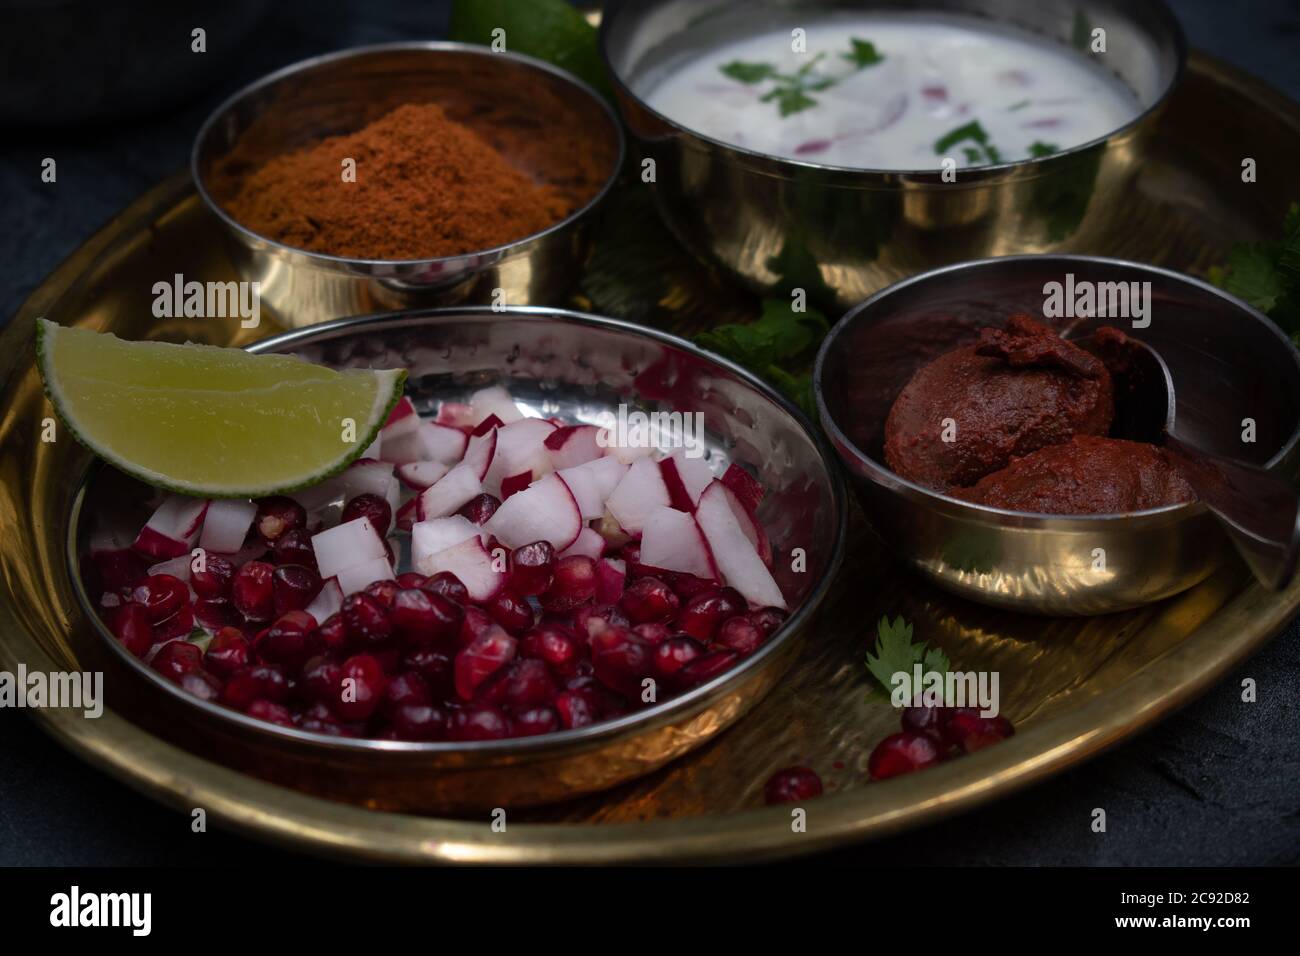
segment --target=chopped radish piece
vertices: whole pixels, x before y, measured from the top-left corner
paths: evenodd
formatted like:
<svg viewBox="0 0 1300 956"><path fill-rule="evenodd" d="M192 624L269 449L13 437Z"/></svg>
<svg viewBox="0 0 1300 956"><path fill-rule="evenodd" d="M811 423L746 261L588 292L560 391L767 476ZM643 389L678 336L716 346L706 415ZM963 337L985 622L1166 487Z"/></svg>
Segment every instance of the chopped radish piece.
<svg viewBox="0 0 1300 956"><path fill-rule="evenodd" d="M430 487L449 471L449 465L440 461L428 460L399 465L396 470L397 477L407 488L417 491L422 491Z"/></svg>
<svg viewBox="0 0 1300 956"><path fill-rule="evenodd" d="M766 566L770 568L773 560L770 542L764 530L753 514L742 502L729 486L724 485L725 495L735 517L745 535Z"/></svg>
<svg viewBox="0 0 1300 956"><path fill-rule="evenodd" d="M348 568L377 558L387 560L384 542L368 519L361 517L313 535L311 541L317 560L318 569L322 579L337 576ZM340 586L345 582L340 576Z"/></svg>
<svg viewBox="0 0 1300 956"><path fill-rule="evenodd" d="M701 496L696 513L696 519L710 549L714 560L726 583L741 593L752 606L786 608L786 602L776 582L740 526L725 493L727 489L721 482L714 482Z"/></svg>
<svg viewBox="0 0 1300 956"><path fill-rule="evenodd" d="M111 526L100 516L96 516L88 547L90 556L94 558L101 554L121 551L129 548L136 537L136 532L120 526Z"/></svg>
<svg viewBox="0 0 1300 956"><path fill-rule="evenodd" d="M394 471L394 463L368 459L359 459L354 462L338 477L342 499L346 501L360 494L369 493L387 498Z"/></svg>
<svg viewBox="0 0 1300 956"><path fill-rule="evenodd" d="M483 491L482 486L474 467L466 463L462 463L451 470L419 496L417 508L417 518L421 521L452 514Z"/></svg>
<svg viewBox="0 0 1300 956"><path fill-rule="evenodd" d="M393 435L381 434L382 440L379 453L376 457L383 461L398 465L402 465L423 460L426 456L421 434L418 429L409 429L401 433Z"/></svg>
<svg viewBox="0 0 1300 956"><path fill-rule="evenodd" d="M471 537L479 536L486 545L487 536L479 527L460 515L451 516L418 522L412 527L412 562L418 568L423 566L432 555L461 543Z"/></svg>
<svg viewBox="0 0 1300 956"><path fill-rule="evenodd" d="M383 434L377 433L373 442L365 449L360 457L363 458L380 459L382 455L383 441Z"/></svg>
<svg viewBox="0 0 1300 956"><path fill-rule="evenodd" d="M469 438L461 464L471 466L480 482L484 480L488 473L495 455L497 440L497 431L493 430L484 435L477 435Z"/></svg>
<svg viewBox="0 0 1300 956"><path fill-rule="evenodd" d="M600 430L596 425L581 424L558 428L546 437L545 443L555 470L570 468L603 457L604 450L596 440Z"/></svg>
<svg viewBox="0 0 1300 956"><path fill-rule="evenodd" d="M646 516L657 507L670 505L669 493L656 462L646 457L635 461L606 501L606 508L624 530L634 535L640 533Z"/></svg>
<svg viewBox="0 0 1300 956"><path fill-rule="evenodd" d="M604 539L598 532L588 527L583 527L577 538L569 547L559 554L561 558L573 555L582 555L597 559L604 553L606 544Z"/></svg>
<svg viewBox="0 0 1300 956"><path fill-rule="evenodd" d="M534 473L530 470L514 475L508 476L502 480L500 490L500 499L504 500L517 493L524 490L532 483Z"/></svg>
<svg viewBox="0 0 1300 956"><path fill-rule="evenodd" d="M658 462L674 508L685 511L693 511L699 497L712 481L714 476L706 460L701 457L689 457L686 453L686 449L678 447L667 457Z"/></svg>
<svg viewBox="0 0 1300 956"><path fill-rule="evenodd" d="M508 576L503 562L496 562L479 537L474 536L454 546L425 557L424 563L415 565L419 573L431 575L444 571L452 573L465 585L470 599L477 602L485 602L496 596L503 588Z"/></svg>
<svg viewBox="0 0 1300 956"><path fill-rule="evenodd" d="M626 576L626 563L619 559L605 558L597 561L595 602L602 604L616 604L623 593Z"/></svg>
<svg viewBox="0 0 1300 956"><path fill-rule="evenodd" d="M381 431L385 436L402 434L416 429L419 424L419 415L413 403L409 397L403 395L397 402L391 410Z"/></svg>
<svg viewBox="0 0 1300 956"><path fill-rule="evenodd" d="M208 551L223 554L233 554L242 548L257 511L257 507L252 501L231 499L219 499L211 502L204 519L199 546Z"/></svg>
<svg viewBox="0 0 1300 956"><path fill-rule="evenodd" d="M719 577L704 537L691 514L671 508L657 508L647 516L641 539L640 563L664 570L690 574L703 578L715 578Z"/></svg>
<svg viewBox="0 0 1300 956"><path fill-rule="evenodd" d="M546 540L558 551L566 550L577 538L582 528L582 520L578 505L566 483L557 474L552 474L505 500L483 527L508 548L514 549L539 540Z"/></svg>
<svg viewBox="0 0 1300 956"><path fill-rule="evenodd" d="M599 519L605 512L605 502L628 471L628 467L613 458L601 458L567 469L558 473L569 487L578 503L583 520Z"/></svg>
<svg viewBox="0 0 1300 956"><path fill-rule="evenodd" d="M321 589L311 603L305 609L319 625L335 614L341 609L341 605L344 595L337 579L332 577L324 581Z"/></svg>
<svg viewBox="0 0 1300 956"><path fill-rule="evenodd" d="M399 530L409 532L417 520L417 513L419 505L419 496L409 500L399 508L394 517L395 527Z"/></svg>
<svg viewBox="0 0 1300 956"><path fill-rule="evenodd" d="M168 495L146 523L132 545L133 549L147 556L159 559L173 558L189 552L198 536L209 501L177 495Z"/></svg>
<svg viewBox="0 0 1300 956"><path fill-rule="evenodd" d="M475 423L475 411L470 405L462 403L444 402L440 407L434 421L438 424L459 429L471 428Z"/></svg>
<svg viewBox="0 0 1300 956"><path fill-rule="evenodd" d="M764 495L764 488L760 482L737 464L733 462L728 466L721 479L722 483L728 487L740 500L743 505L753 514L757 511Z"/></svg>
<svg viewBox="0 0 1300 956"><path fill-rule="evenodd" d="M470 398L470 404L474 411L474 420L472 424L477 425L490 415L495 415L506 425L524 418L507 390L503 386L498 385L476 391Z"/></svg>
<svg viewBox="0 0 1300 956"><path fill-rule="evenodd" d="M392 580L395 576L392 568L386 557L373 558L355 564L339 572L337 576L338 586L343 593L351 594L363 589L373 582L383 580Z"/></svg>
<svg viewBox="0 0 1300 956"><path fill-rule="evenodd" d="M154 565L147 569L147 575L164 574L172 576L184 582L190 582L192 558L189 553Z"/></svg>
<svg viewBox="0 0 1300 956"><path fill-rule="evenodd" d="M420 423L418 434L422 447L422 458L453 464L459 461L465 454L468 436L461 429L433 422Z"/></svg>
<svg viewBox="0 0 1300 956"><path fill-rule="evenodd" d="M502 427L504 424L499 417L494 414L489 414L486 418L479 422L471 431L471 435L476 437L485 435Z"/></svg>
<svg viewBox="0 0 1300 956"><path fill-rule="evenodd" d="M604 454L626 464L630 464L636 461L644 459L652 455L656 449L653 445L648 442L643 444L629 445L621 445L609 444L603 445ZM612 442L607 429L603 441Z"/></svg>
<svg viewBox="0 0 1300 956"><path fill-rule="evenodd" d="M530 472L533 478L539 478L553 470L550 455L545 445L546 438L555 431L555 426L546 420L528 418L506 425L497 431L495 451L491 465L482 483L489 491L502 490L501 483L505 477Z"/></svg>

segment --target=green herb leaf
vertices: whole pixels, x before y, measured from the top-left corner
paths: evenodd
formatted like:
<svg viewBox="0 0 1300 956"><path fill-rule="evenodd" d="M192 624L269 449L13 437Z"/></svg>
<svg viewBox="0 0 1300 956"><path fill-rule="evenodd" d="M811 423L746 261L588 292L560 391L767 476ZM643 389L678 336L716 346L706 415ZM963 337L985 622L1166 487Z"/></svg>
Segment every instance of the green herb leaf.
<svg viewBox="0 0 1300 956"><path fill-rule="evenodd" d="M1052 155L1059 152L1059 146L1040 141L1036 141L1029 146L1028 152L1030 156L1034 158L1040 158Z"/></svg>
<svg viewBox="0 0 1300 956"><path fill-rule="evenodd" d="M913 642L913 626L899 615L892 623L886 615L877 623L877 640L874 647L874 653L869 652L866 657L867 669L879 684L879 688L872 688L878 692L882 690L887 698L894 690L893 676L900 672L911 674L915 664L921 663L923 676L931 671L946 675L951 665L946 655L939 648L928 648L925 642L917 643Z"/></svg>
<svg viewBox="0 0 1300 956"><path fill-rule="evenodd" d="M818 101L807 95L801 88L780 88L776 98L778 103L779 113L783 118L816 105Z"/></svg>
<svg viewBox="0 0 1300 956"><path fill-rule="evenodd" d="M952 130L935 142L935 153L941 155L953 146L965 140L972 140L982 145L987 144L989 135L978 121L971 121Z"/></svg>
<svg viewBox="0 0 1300 956"><path fill-rule="evenodd" d="M587 82L607 97L613 96L599 47L597 31L578 10L563 0L453 0L448 39L490 46L496 29L505 30L509 50L534 56L554 64Z"/></svg>
<svg viewBox="0 0 1300 956"><path fill-rule="evenodd" d="M773 77L776 73L775 67L771 63L753 62L748 62L736 60L719 67L721 72L731 78L747 84L754 84Z"/></svg>
<svg viewBox="0 0 1300 956"><path fill-rule="evenodd" d="M1232 247L1225 267L1212 267L1207 274L1210 281L1269 315L1294 341L1300 343L1300 204L1292 203L1284 219L1281 241L1261 243L1237 243Z"/></svg>
<svg viewBox="0 0 1300 956"><path fill-rule="evenodd" d="M875 65L883 61L884 57L878 52L873 43L855 37L850 39L852 50L842 55L843 59L852 63L859 69Z"/></svg>

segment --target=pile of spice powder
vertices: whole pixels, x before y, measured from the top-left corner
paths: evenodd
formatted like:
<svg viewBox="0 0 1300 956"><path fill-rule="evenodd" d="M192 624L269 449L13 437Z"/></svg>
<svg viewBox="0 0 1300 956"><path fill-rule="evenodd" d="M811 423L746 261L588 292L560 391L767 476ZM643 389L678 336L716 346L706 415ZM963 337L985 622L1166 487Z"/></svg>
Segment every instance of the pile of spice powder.
<svg viewBox="0 0 1300 956"><path fill-rule="evenodd" d="M404 260L460 255L503 245L553 225L570 213L574 205L559 189L533 182L469 127L449 119L440 106L430 103L403 105L355 133L329 138L307 149L274 157L241 180L223 205L232 217L249 229L293 247L350 258ZM343 180L343 160L355 160L355 182Z"/></svg>

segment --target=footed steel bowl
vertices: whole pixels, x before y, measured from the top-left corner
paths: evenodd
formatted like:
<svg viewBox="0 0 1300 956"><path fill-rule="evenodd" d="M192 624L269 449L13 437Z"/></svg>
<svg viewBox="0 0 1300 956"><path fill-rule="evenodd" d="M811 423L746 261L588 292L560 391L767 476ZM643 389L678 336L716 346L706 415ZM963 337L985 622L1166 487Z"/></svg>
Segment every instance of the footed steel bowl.
<svg viewBox="0 0 1300 956"><path fill-rule="evenodd" d="M841 312L890 283L924 270L982 256L1111 248L1128 232L1125 196L1137 178L1155 116L1182 76L1187 48L1177 21L1160 0L1036 0L1024 3L981 0L640 0L607 9L601 27L602 51L616 87L619 108L642 155L655 159L654 193L662 218L685 246L763 294L802 288L826 307ZM1134 119L1102 138L1042 158L959 170L955 182L943 182L938 169L907 171L861 169L780 158L711 139L647 105L649 90L684 57L767 30L805 26L810 16L827 11L964 14L1014 26L1043 37L1044 43L1080 46L1096 27L1107 31L1107 53L1087 55L1132 88L1142 108Z"/></svg>
<svg viewBox="0 0 1300 956"><path fill-rule="evenodd" d="M401 42L354 48L296 63L257 81L220 104L199 130L191 156L192 179L203 201L227 229L231 259L243 280L260 282L261 300L285 325L298 326L371 312L465 303L518 305L562 301L588 254L591 214L616 182L625 149L622 128L609 105L594 90L566 72L533 57L456 42ZM496 143L495 130L512 129L509 143L498 146L509 161L538 180L565 189L573 186L572 156L553 154L540 139L517 135L520 130L560 129L582 139L607 172L566 218L542 231L495 247L447 257L405 260L356 259L295 248L251 231L225 211L220 193L231 188L231 177L216 175L226 154L240 141L261 160L310 146L327 137L354 132L403 104L435 102L490 143Z"/></svg>
<svg viewBox="0 0 1300 956"><path fill-rule="evenodd" d="M1150 326L1135 328L1123 317L1111 323L1155 348L1168 364L1174 385L1178 431L1203 449L1294 475L1300 454L1300 355L1269 318L1208 283L1158 267L1111 259L1075 256L1019 256L982 260L932 271L884 289L845 315L822 344L814 372L814 389L821 422L845 465L873 528L899 556L949 591L997 607L1053 615L1101 614L1130 608L1171 596L1205 579L1233 549L1216 521L1202 504L1194 502L1120 515L1070 516L1022 513L967 503L902 478L886 467L882 454L885 420L896 396L918 368L944 353L972 343L982 326L1001 326L1011 312L1024 312L1065 331L1072 320L1043 317L1047 282L1151 283ZM1252 421L1254 441L1243 442L1245 420Z"/></svg>
<svg viewBox="0 0 1300 956"><path fill-rule="evenodd" d="M708 461L717 475L732 461L746 466L768 489L758 513L778 557L773 571L789 601L790 617L762 648L726 673L688 692L611 721L539 737L468 743L417 743L337 738L275 726L191 696L128 653L98 619L79 572L92 517L105 508L146 518L148 489L104 465L93 468L77 496L69 529L68 554L75 591L94 628L72 633L77 653L106 671L114 708L180 746L244 772L318 795L384 809L457 813L542 804L601 790L650 772L712 738L738 719L772 687L797 654L812 618L842 560L846 533L846 492L832 454L817 431L789 402L746 371L673 336L612 319L552 309L464 307L339 320L265 339L250 351L289 353L332 367L406 367L407 393L424 413L443 401L463 401L477 389L500 381L524 405L542 415L587 422L619 407L703 413ZM804 549L806 568L794 571L793 549Z"/></svg>

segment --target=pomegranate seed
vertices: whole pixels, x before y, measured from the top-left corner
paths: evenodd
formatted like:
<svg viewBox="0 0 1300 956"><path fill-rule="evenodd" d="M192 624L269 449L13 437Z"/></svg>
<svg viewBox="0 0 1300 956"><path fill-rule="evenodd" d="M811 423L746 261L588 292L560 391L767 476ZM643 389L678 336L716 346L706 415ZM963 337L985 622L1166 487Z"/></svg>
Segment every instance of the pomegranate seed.
<svg viewBox="0 0 1300 956"><path fill-rule="evenodd" d="M406 704L397 709L393 722L393 728L398 739L410 741L438 741L446 739L450 721L449 715L442 708L426 704Z"/></svg>
<svg viewBox="0 0 1300 956"><path fill-rule="evenodd" d="M302 667L299 687L303 695L308 701L329 706L341 698L342 667L322 654L309 659Z"/></svg>
<svg viewBox="0 0 1300 956"><path fill-rule="evenodd" d="M245 711L256 699L265 699L280 703L288 697L289 685L282 671L273 665L259 665L238 671L228 679L222 693L222 702L236 710Z"/></svg>
<svg viewBox="0 0 1300 956"><path fill-rule="evenodd" d="M513 594L522 597L542 595L551 585L554 575L556 560L555 550L549 542L543 540L524 545L511 552L508 587Z"/></svg>
<svg viewBox="0 0 1300 956"><path fill-rule="evenodd" d="M742 655L749 655L764 644L765 636L762 630L746 615L740 615L724 621L717 633L716 643L736 651Z"/></svg>
<svg viewBox="0 0 1300 956"><path fill-rule="evenodd" d="M275 563L281 565L298 565L309 568L314 571L318 570L316 555L311 542L311 533L304 528L295 528L284 533L276 542L273 549Z"/></svg>
<svg viewBox="0 0 1300 956"><path fill-rule="evenodd" d="M193 607L194 618L205 628L214 631L223 627L235 624L237 620L237 616L229 600L225 598L210 598L197 600Z"/></svg>
<svg viewBox="0 0 1300 956"><path fill-rule="evenodd" d="M462 606L469 602L468 589L452 572L443 571L429 577L422 589L444 596Z"/></svg>
<svg viewBox="0 0 1300 956"><path fill-rule="evenodd" d="M459 509L457 513L477 525L483 525L495 514L501 503L499 499L489 493L483 493L472 499Z"/></svg>
<svg viewBox="0 0 1300 956"><path fill-rule="evenodd" d="M693 686L711 680L732 667L739 660L739 656L735 651L725 650L710 652L684 665L678 672L682 686Z"/></svg>
<svg viewBox="0 0 1300 956"><path fill-rule="evenodd" d="M281 615L287 612L304 609L313 601L321 589L322 584L319 574L313 569L299 565L281 565L274 570L272 579L275 614Z"/></svg>
<svg viewBox="0 0 1300 956"><path fill-rule="evenodd" d="M265 699L259 699L252 702L247 709L246 712L250 717L280 726L290 727L294 726L290 711L282 705Z"/></svg>
<svg viewBox="0 0 1300 956"><path fill-rule="evenodd" d="M200 669L202 661L202 653L197 645L181 640L173 640L161 647L151 663L151 667L173 682L178 683L183 675Z"/></svg>
<svg viewBox="0 0 1300 956"><path fill-rule="evenodd" d="M352 736L339 724L331 718L311 717L304 716L299 721L297 725L301 730L335 737Z"/></svg>
<svg viewBox="0 0 1300 956"><path fill-rule="evenodd" d="M150 575L134 587L130 596L132 602L143 607L151 622L158 623L175 614L188 600L188 589L185 583L172 575L164 574Z"/></svg>
<svg viewBox="0 0 1300 956"><path fill-rule="evenodd" d="M975 708L954 708L942 725L942 738L948 744L956 747L969 754L1006 739L1014 734L1014 727L1008 719L1000 715L992 717L982 717Z"/></svg>
<svg viewBox="0 0 1300 956"><path fill-rule="evenodd" d="M488 603L487 610L494 621L513 634L520 634L534 625L534 611L528 601L507 592L503 592Z"/></svg>
<svg viewBox="0 0 1300 956"><path fill-rule="evenodd" d="M456 655L455 662L455 685L457 693L463 700L471 700L478 686L500 667L515 657L516 643L501 627L494 625L491 629L475 638Z"/></svg>
<svg viewBox="0 0 1300 956"><path fill-rule="evenodd" d="M678 678L678 673L684 667L707 653L703 644L686 635L678 635L658 644L654 649L654 662L656 675L672 688L682 683Z"/></svg>
<svg viewBox="0 0 1300 956"><path fill-rule="evenodd" d="M766 607L750 612L747 616L761 631L765 639L781 627L788 617L788 613L778 608Z"/></svg>
<svg viewBox="0 0 1300 956"><path fill-rule="evenodd" d="M534 659L516 659L500 668L479 686L476 696L479 700L501 706L513 712L549 704L555 697L558 689L545 663Z"/></svg>
<svg viewBox="0 0 1300 956"><path fill-rule="evenodd" d="M93 563L99 574L103 587L107 590L116 592L133 587L147 576L147 565L141 557L128 549L97 552L93 558Z"/></svg>
<svg viewBox="0 0 1300 956"><path fill-rule="evenodd" d="M591 657L596 677L607 686L631 698L638 698L642 692L641 681L652 674L654 667L654 658L651 646L624 628L609 628L591 638Z"/></svg>
<svg viewBox="0 0 1300 956"><path fill-rule="evenodd" d="M464 608L442 595L415 588L400 589L395 596L389 616L395 631L408 645L421 646L452 640L458 633L464 618Z"/></svg>
<svg viewBox="0 0 1300 956"><path fill-rule="evenodd" d="M872 780L881 780L929 767L941 761L943 756L940 746L932 737L924 733L904 732L885 737L873 750L868 761L868 770Z"/></svg>
<svg viewBox="0 0 1300 956"><path fill-rule="evenodd" d="M554 707L545 706L528 709L515 714L514 725L515 735L520 737L535 736L554 732L562 728L562 722L559 714Z"/></svg>
<svg viewBox="0 0 1300 956"><path fill-rule="evenodd" d="M428 580L425 576L415 572L405 572L396 576L396 581L400 589L417 589L422 588L427 584Z"/></svg>
<svg viewBox="0 0 1300 956"><path fill-rule="evenodd" d="M227 679L240 670L246 667L250 658L250 645L248 640L238 628L228 626L222 628L215 633L203 657L203 664L206 669L220 678Z"/></svg>
<svg viewBox="0 0 1300 956"><path fill-rule="evenodd" d="M581 555L571 555L560 559L556 562L552 584L542 597L541 602L545 609L552 612L572 610L592 599L596 589L596 563L592 558Z"/></svg>
<svg viewBox="0 0 1300 956"><path fill-rule="evenodd" d="M387 641L392 636L392 624L384 607L374 596L363 592L350 595L344 599L340 613L346 626L348 636L354 641L369 646L378 645Z"/></svg>
<svg viewBox="0 0 1300 956"><path fill-rule="evenodd" d="M335 651L342 650L348 642L347 626L340 613L336 613L320 624L316 632L317 641L324 649Z"/></svg>
<svg viewBox="0 0 1300 956"><path fill-rule="evenodd" d="M249 620L257 622L268 621L274 616L274 606L275 600L273 582L274 568L271 564L261 561L249 561L235 574L231 591L233 606Z"/></svg>
<svg viewBox="0 0 1300 956"><path fill-rule="evenodd" d="M449 738L458 741L475 741L503 739L510 736L511 730L509 718L498 708L487 704L474 704L456 712L451 722Z"/></svg>
<svg viewBox="0 0 1300 956"><path fill-rule="evenodd" d="M732 588L721 588L702 593L691 599L681 612L677 622L681 630L701 641L710 641L723 621L746 611L747 606L743 597Z"/></svg>
<svg viewBox="0 0 1300 956"><path fill-rule="evenodd" d="M574 632L588 642L594 635L612 627L630 628L631 623L621 609L612 605L587 605L576 610L573 616Z"/></svg>
<svg viewBox="0 0 1300 956"><path fill-rule="evenodd" d="M392 509L390 504L385 498L373 493L364 493L351 498L344 507L341 518L342 523L365 517L381 537L385 536L391 527L392 517Z"/></svg>
<svg viewBox="0 0 1300 956"><path fill-rule="evenodd" d="M395 580L387 579L373 582L365 587L362 592L371 596L387 611L392 607L397 594L401 589Z"/></svg>
<svg viewBox="0 0 1300 956"><path fill-rule="evenodd" d="M454 666L453 659L449 654L430 648L420 648L409 652L402 657L399 666L403 671L416 673L421 676L434 694L441 698L450 697L454 692Z"/></svg>
<svg viewBox="0 0 1300 956"><path fill-rule="evenodd" d="M664 578L682 602L688 602L697 595L718 588L718 582L712 579L698 577L687 573L673 573Z"/></svg>
<svg viewBox="0 0 1300 956"><path fill-rule="evenodd" d="M182 638L188 638L194 628L194 614L192 608L188 605L183 605L177 612L166 619L154 625L153 630L153 639L155 644Z"/></svg>
<svg viewBox="0 0 1300 956"><path fill-rule="evenodd" d="M184 673L178 681L182 689L194 696L205 701L215 702L221 697L222 683L219 678L204 670L200 669Z"/></svg>
<svg viewBox="0 0 1300 956"><path fill-rule="evenodd" d="M345 721L364 721L373 714L381 702L387 686L388 679L379 660L371 655L364 654L351 657L342 665L341 672L340 695L332 703L333 710Z"/></svg>
<svg viewBox="0 0 1300 956"><path fill-rule="evenodd" d="M254 650L263 662L278 665L291 672L298 672L312 652L309 637L316 628L316 623L310 614L301 610L293 610L282 615L256 639Z"/></svg>
<svg viewBox="0 0 1300 956"><path fill-rule="evenodd" d="M393 678L387 684L380 705L381 712L390 719L395 717L398 710L405 705L431 705L433 701L430 689L421 676L413 672L408 672Z"/></svg>
<svg viewBox="0 0 1300 956"><path fill-rule="evenodd" d="M946 708L924 705L915 705L904 708L901 715L901 730L906 731L929 734L937 740L942 740L942 723L947 720Z"/></svg>
<svg viewBox="0 0 1300 956"><path fill-rule="evenodd" d="M620 715L628 710L625 699L597 680L593 675L579 673L579 675L568 679L563 690L577 693L585 697L600 717L606 719Z"/></svg>
<svg viewBox="0 0 1300 956"><path fill-rule="evenodd" d="M634 634L651 644L661 644L676 634L668 625L660 623L642 623L631 628Z"/></svg>
<svg viewBox="0 0 1300 956"><path fill-rule="evenodd" d="M679 599L669 586L657 578L648 576L639 578L626 588L620 600L619 605L634 624L666 622L678 612L680 605Z"/></svg>
<svg viewBox="0 0 1300 956"><path fill-rule="evenodd" d="M111 629L114 635L128 651L138 658L143 658L153 645L152 625L144 608L140 605L129 603L118 607L112 616Z"/></svg>
<svg viewBox="0 0 1300 956"><path fill-rule="evenodd" d="M519 653L523 657L542 661L556 673L562 676L570 676L576 672L577 666L583 657L584 647L573 633L556 624L541 624L529 631L520 642Z"/></svg>
<svg viewBox="0 0 1300 956"><path fill-rule="evenodd" d="M576 691L563 691L556 697L554 706L562 724L567 729L573 729L587 726L597 722L598 714L596 708L587 696Z"/></svg>
<svg viewBox="0 0 1300 956"><path fill-rule="evenodd" d="M811 768L797 766L779 770L770 777L764 788L765 802L770 805L799 802L821 796L823 792L823 786L820 778Z"/></svg>
<svg viewBox="0 0 1300 956"><path fill-rule="evenodd" d="M458 637L458 644L462 649L480 637L500 628L482 608L471 605L464 608L464 617Z"/></svg>
<svg viewBox="0 0 1300 956"><path fill-rule="evenodd" d="M235 570L234 564L226 558L215 554L204 555L204 571L191 571L190 585L200 598L212 599L229 597Z"/></svg>
<svg viewBox="0 0 1300 956"><path fill-rule="evenodd" d="M254 525L263 542L270 548L286 533L306 526L306 511L299 503L286 496L271 496L258 500Z"/></svg>

